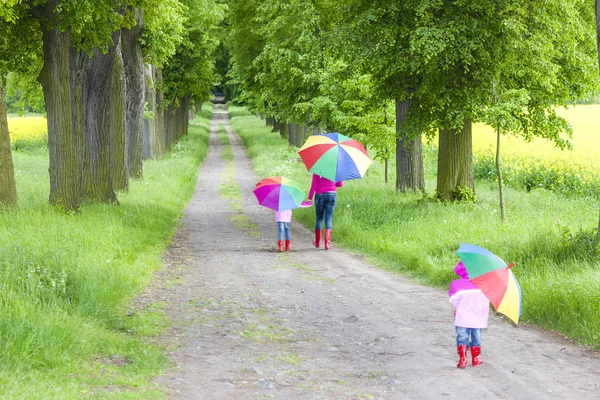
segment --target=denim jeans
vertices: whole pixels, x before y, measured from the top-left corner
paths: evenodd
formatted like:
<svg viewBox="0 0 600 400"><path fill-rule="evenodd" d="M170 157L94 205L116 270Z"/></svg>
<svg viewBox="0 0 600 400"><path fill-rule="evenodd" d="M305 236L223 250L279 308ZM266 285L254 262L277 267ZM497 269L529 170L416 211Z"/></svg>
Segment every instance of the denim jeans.
<svg viewBox="0 0 600 400"><path fill-rule="evenodd" d="M467 328L456 326L457 338L457 346L464 345L471 347L477 347L481 346L481 328Z"/></svg>
<svg viewBox="0 0 600 400"><path fill-rule="evenodd" d="M284 235L286 240L290 240L290 222L277 222L278 228L278 240L284 240Z"/></svg>
<svg viewBox="0 0 600 400"><path fill-rule="evenodd" d="M332 229L332 222L334 210L337 201L336 192L326 192L328 193L315 194L315 207L316 217L315 230L322 230L322 222L324 218L325 224L325 229Z"/></svg>

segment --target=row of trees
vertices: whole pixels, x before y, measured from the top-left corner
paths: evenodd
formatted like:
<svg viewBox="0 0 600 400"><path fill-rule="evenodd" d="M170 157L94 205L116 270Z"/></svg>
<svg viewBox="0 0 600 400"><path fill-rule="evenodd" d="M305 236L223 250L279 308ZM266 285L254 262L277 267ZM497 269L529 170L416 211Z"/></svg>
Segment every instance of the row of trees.
<svg viewBox="0 0 600 400"><path fill-rule="evenodd" d="M594 2L590 0L463 0L443 1L417 0L390 1L386 0L229 0L227 48L231 57L226 88L229 95L255 111L272 115L279 125L288 123L303 124L330 131L340 130L362 141L384 159L396 154L396 189L401 190L424 190L422 138L439 135L437 194L443 200L455 200L458 194L474 190L471 136L472 122L484 122L496 128L499 145L501 134L516 134L526 138L545 137L563 148L569 146L570 127L555 111L555 107L597 96L599 80L596 41L598 18L594 22ZM598 17L599 0L595 0L595 10ZM501 173L498 155L499 178Z"/></svg>
<svg viewBox="0 0 600 400"><path fill-rule="evenodd" d="M143 178L143 159L162 156L186 132L189 110L207 100L216 81L213 53L218 44L217 27L224 15L225 7L214 0L1 0L0 5L0 78L11 71L26 81L41 83L48 122L48 136L50 187L50 202L68 210L76 210L84 200L117 203L117 191L127 190L130 178L139 179ZM8 132L0 79L0 203L5 206L16 205L16 193Z"/></svg>

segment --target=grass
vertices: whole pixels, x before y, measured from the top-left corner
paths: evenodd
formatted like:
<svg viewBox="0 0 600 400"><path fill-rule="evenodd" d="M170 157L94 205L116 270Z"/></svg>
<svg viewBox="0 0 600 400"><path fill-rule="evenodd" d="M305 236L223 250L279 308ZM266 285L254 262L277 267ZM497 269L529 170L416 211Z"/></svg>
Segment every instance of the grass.
<svg viewBox="0 0 600 400"><path fill-rule="evenodd" d="M382 268L409 276L420 283L446 289L455 276L452 270L458 259L455 253L460 242L476 244L487 248L508 262L515 262L514 272L520 283L523 295L523 311L521 322L531 323L563 334L578 342L600 349L600 256L594 241L599 206L597 198L565 196L545 189L521 190L505 188L507 223L501 224L499 213L497 183L484 179L476 181L477 203L441 203L429 195L396 193L394 186L395 162L390 160L390 183L384 183L384 168L382 163L375 161L364 179L346 182L339 192L334 218L333 241L351 251L362 254ZM281 174L302 183L308 192L311 178L297 154L297 149L292 147L261 120L237 107L230 106L232 127L243 139L254 162L254 168L259 178ZM425 152L427 194L435 190L435 149L428 148ZM294 209L294 219L310 229L314 227L314 209Z"/></svg>
<svg viewBox="0 0 600 400"><path fill-rule="evenodd" d="M41 149L13 152L20 209L0 214L0 314L0 397L58 399L83 398L164 398L163 390L151 382L151 378L164 370L167 361L163 350L153 343L155 336L163 331L166 323L160 304L151 304L141 309L133 309L130 302L150 282L153 272L163 267L161 257L193 192L199 165L207 150L209 123L206 119L198 118L191 122L189 133L161 160L149 160L144 163L144 180L131 182L129 193L118 193L120 205L85 204L79 214L65 214L48 205L48 155Z"/></svg>

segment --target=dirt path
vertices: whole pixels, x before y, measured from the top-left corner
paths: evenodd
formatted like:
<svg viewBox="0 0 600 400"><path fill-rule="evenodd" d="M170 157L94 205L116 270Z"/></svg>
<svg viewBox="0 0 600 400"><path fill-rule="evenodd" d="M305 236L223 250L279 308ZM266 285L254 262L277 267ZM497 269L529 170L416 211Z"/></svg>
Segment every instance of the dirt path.
<svg viewBox="0 0 600 400"><path fill-rule="evenodd" d="M156 382L168 387L169 398L184 399L492 399L600 399L600 356L527 326L516 329L493 316L483 336L482 356L486 362L481 366L458 370L452 314L446 292L417 285L399 276L386 273L335 247L335 230L333 250L316 249L310 245L311 232L292 221L292 252L276 253L276 227L272 211L257 205L252 190L257 179L240 140L229 128L227 111L214 111L209 152L201 168L195 194L187 209L182 223L166 255L167 267L144 298L163 301L172 320L171 335L163 340L169 345L173 368ZM217 123L226 125L234 161L227 161L221 154L228 149L217 136ZM241 198L230 195L235 183L240 186Z"/></svg>

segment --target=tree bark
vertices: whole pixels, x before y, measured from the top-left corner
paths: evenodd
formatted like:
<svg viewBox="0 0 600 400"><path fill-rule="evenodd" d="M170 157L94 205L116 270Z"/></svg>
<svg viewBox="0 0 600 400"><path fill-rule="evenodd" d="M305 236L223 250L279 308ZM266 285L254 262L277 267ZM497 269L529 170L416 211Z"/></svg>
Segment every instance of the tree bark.
<svg viewBox="0 0 600 400"><path fill-rule="evenodd" d="M165 150L165 110L163 106L164 95L162 89L162 70L158 67L155 71L156 104L155 127L155 132L156 138L153 144L154 146L153 153L154 151L155 156L160 158L164 156Z"/></svg>
<svg viewBox="0 0 600 400"><path fill-rule="evenodd" d="M7 112L3 92L2 80L0 77L0 209L14 207L17 203L17 196L13 162L10 143L10 139L7 121Z"/></svg>
<svg viewBox="0 0 600 400"><path fill-rule="evenodd" d="M81 199L80 195L79 176L80 166L77 159L75 136L73 130L70 76L70 51L71 43L69 31L61 32L56 28L44 27L42 36L43 40L43 53L44 63L39 78L43 90L47 113L48 130L50 192L49 200L51 204L61 207L67 210L75 210L79 208ZM48 21L52 19L58 0L52 0L47 3L44 14Z"/></svg>
<svg viewBox="0 0 600 400"><path fill-rule="evenodd" d="M116 203L117 199L113 183L115 160L115 122L112 114L115 110L113 106L113 64L115 60L116 47L120 45L120 31L113 34L113 41L115 45L111 46L105 55L96 49L91 58L86 59L82 84L83 116L84 182L83 186L85 199L106 203Z"/></svg>
<svg viewBox="0 0 600 400"><path fill-rule="evenodd" d="M83 126L83 112L82 87L84 67L84 62L87 56L73 47L70 47L70 82L71 96L72 124L75 143L75 154L77 158L77 165L81 166L78 176L78 189L80 197L83 201L84 193L83 185L84 181L84 149Z"/></svg>
<svg viewBox="0 0 600 400"><path fill-rule="evenodd" d="M141 37L143 22L142 10L135 10L137 24L130 29L123 29L122 45L126 82L126 158L128 170L130 177L139 179L143 177L143 143L144 121L144 67L142 54Z"/></svg>
<svg viewBox="0 0 600 400"><path fill-rule="evenodd" d="M474 191L473 165L472 156L472 127L471 122L467 120L464 124L462 131L456 131L441 129L439 135L438 169L437 186L437 196L441 199L447 201L451 201L455 200L455 190L459 187L464 187L469 188Z"/></svg>
<svg viewBox="0 0 600 400"><path fill-rule="evenodd" d="M126 158L126 137L127 133L126 122L126 83L124 63L122 54L121 37L119 40L120 45L115 47L114 60L112 64L111 109L112 118L111 123L114 137L114 141L112 149L113 153L113 186L116 191L128 191L129 175Z"/></svg>
<svg viewBox="0 0 600 400"><path fill-rule="evenodd" d="M289 124L284 122L281 122L280 125L280 136L285 139L288 139L289 137Z"/></svg>
<svg viewBox="0 0 600 400"><path fill-rule="evenodd" d="M171 152L171 147L174 142L174 125L175 127L174 120L174 108L173 104L169 104L166 108L164 114L165 139L165 152Z"/></svg>
<svg viewBox="0 0 600 400"><path fill-rule="evenodd" d="M302 146L306 140L307 128L305 125L298 124L297 126L296 133L296 139L295 146L298 147L302 147Z"/></svg>
<svg viewBox="0 0 600 400"><path fill-rule="evenodd" d="M156 136L156 128L154 120L156 113L156 94L154 80L154 68L151 64L145 67L145 102L148 115L144 117L144 145L143 160L154 157L154 152Z"/></svg>
<svg viewBox="0 0 600 400"><path fill-rule="evenodd" d="M403 191L410 190L425 192L424 170L422 143L420 134L416 139L411 139L405 136L401 136L400 131L412 102L408 100L400 102L396 100L396 131L397 135L396 144L396 191Z"/></svg>

